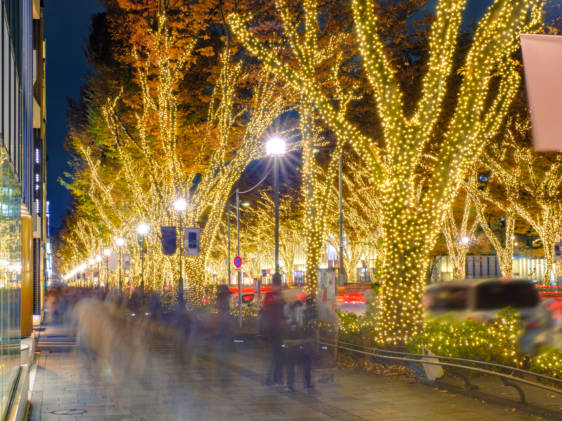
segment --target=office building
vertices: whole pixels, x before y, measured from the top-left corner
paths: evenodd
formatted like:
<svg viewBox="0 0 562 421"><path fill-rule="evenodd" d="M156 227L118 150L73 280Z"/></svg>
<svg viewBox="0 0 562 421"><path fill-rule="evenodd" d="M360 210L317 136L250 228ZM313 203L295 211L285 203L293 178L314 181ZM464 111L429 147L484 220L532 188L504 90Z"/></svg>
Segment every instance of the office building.
<svg viewBox="0 0 562 421"><path fill-rule="evenodd" d="M13 408L9 404L8 395L14 396L14 384L26 378L20 353L20 340L32 333L32 313L41 307L43 275L44 243L46 239L45 218L45 91L44 48L41 0L2 0L0 10L1 43L0 48L0 94L0 270L0 336L2 344L0 348L0 411L3 420Z"/></svg>

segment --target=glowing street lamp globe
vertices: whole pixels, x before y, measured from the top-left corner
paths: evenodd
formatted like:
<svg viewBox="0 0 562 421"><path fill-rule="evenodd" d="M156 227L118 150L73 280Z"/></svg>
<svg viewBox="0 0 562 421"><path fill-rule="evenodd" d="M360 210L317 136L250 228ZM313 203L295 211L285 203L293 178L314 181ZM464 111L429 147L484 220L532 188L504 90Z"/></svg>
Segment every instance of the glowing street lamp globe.
<svg viewBox="0 0 562 421"><path fill-rule="evenodd" d="M464 235L461 239L461 242L464 244L468 244L470 241L469 237L465 236Z"/></svg>
<svg viewBox="0 0 562 421"><path fill-rule="evenodd" d="M144 223L140 223L136 228L136 232L140 235L144 236L147 235L150 230L150 226L148 224Z"/></svg>
<svg viewBox="0 0 562 421"><path fill-rule="evenodd" d="M115 244L119 247L121 247L125 245L125 240L122 238L120 237L115 240Z"/></svg>
<svg viewBox="0 0 562 421"><path fill-rule="evenodd" d="M100 262L102 261L102 257L99 255L98 254L95 258L95 261L99 263Z"/></svg>
<svg viewBox="0 0 562 421"><path fill-rule="evenodd" d="M106 256L110 256L111 254L111 249L107 248L104 251L104 255Z"/></svg>
<svg viewBox="0 0 562 421"><path fill-rule="evenodd" d="M95 264L95 260L93 259L89 259L88 264L91 266Z"/></svg>
<svg viewBox="0 0 562 421"><path fill-rule="evenodd" d="M181 198L174 200L173 205L174 209L178 212L182 212L186 210L187 208L187 202L185 199Z"/></svg>
<svg viewBox="0 0 562 421"><path fill-rule="evenodd" d="M285 154L286 150L286 142L283 138L275 136L277 137L273 137L266 142L266 151L267 155L272 156L281 156Z"/></svg>

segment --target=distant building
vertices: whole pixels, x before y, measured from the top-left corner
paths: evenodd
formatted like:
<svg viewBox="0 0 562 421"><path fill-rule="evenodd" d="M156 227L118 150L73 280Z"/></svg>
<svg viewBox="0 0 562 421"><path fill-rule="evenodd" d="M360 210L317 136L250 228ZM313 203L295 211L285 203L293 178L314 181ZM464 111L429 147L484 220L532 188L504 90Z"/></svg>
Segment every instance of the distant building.
<svg viewBox="0 0 562 421"><path fill-rule="evenodd" d="M0 350L0 375L4 380L0 384L0 399L2 403L9 402L8 395L20 369L20 339L32 333L32 314L41 310L44 279L44 250L46 238L45 169L45 50L41 0L0 0L0 228L0 332L2 343ZM4 420L8 408L2 405L0 415Z"/></svg>

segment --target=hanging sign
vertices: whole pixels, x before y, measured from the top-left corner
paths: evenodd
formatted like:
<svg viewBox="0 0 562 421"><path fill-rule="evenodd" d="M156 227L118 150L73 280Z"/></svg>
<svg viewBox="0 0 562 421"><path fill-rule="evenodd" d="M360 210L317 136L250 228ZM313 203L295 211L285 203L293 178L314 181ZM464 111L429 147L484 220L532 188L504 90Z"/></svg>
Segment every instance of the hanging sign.
<svg viewBox="0 0 562 421"><path fill-rule="evenodd" d="M177 247L177 241L176 226L161 226L162 246L162 251L164 255L171 255L175 254Z"/></svg>
<svg viewBox="0 0 562 421"><path fill-rule="evenodd" d="M184 234L184 243L185 247L184 254L187 256L192 256L196 257L200 255L200 228L196 227L186 228Z"/></svg>
<svg viewBox="0 0 562 421"><path fill-rule="evenodd" d="M123 270L127 271L131 269L131 255L128 253L126 253L122 255L123 263L122 261L122 266Z"/></svg>
<svg viewBox="0 0 562 421"><path fill-rule="evenodd" d="M113 271L118 270L119 266L119 256L115 253L111 253L109 257L108 268Z"/></svg>

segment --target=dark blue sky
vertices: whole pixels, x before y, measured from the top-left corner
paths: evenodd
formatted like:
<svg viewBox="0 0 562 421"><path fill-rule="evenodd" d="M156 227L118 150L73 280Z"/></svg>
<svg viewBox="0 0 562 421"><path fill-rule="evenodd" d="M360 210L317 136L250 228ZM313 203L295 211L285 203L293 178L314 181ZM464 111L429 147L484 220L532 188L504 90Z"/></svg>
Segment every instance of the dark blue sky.
<svg viewBox="0 0 562 421"><path fill-rule="evenodd" d="M47 166L48 175L47 180L48 198L51 208L51 234L61 223L61 218L65 215L70 204L70 196L68 192L57 180L64 172L68 170L67 163L69 156L63 147L63 141L66 134L67 125L65 119L67 107L67 98L77 98L87 72L87 66L83 51L89 32L90 19L91 15L102 10L102 6L95 0L45 0L45 32L47 51L47 66L46 70L47 82L47 153L48 157Z"/></svg>

